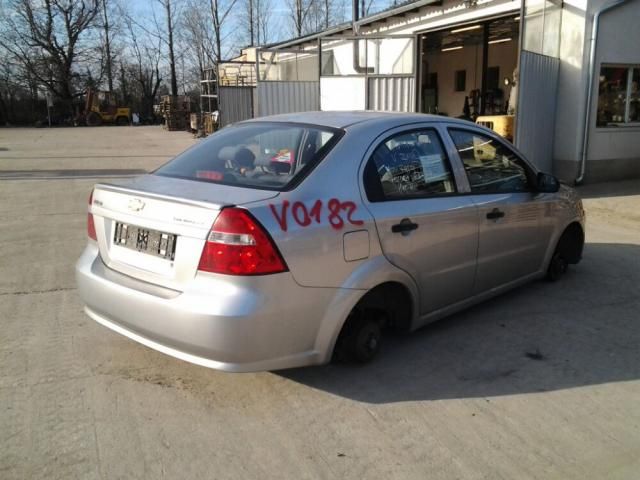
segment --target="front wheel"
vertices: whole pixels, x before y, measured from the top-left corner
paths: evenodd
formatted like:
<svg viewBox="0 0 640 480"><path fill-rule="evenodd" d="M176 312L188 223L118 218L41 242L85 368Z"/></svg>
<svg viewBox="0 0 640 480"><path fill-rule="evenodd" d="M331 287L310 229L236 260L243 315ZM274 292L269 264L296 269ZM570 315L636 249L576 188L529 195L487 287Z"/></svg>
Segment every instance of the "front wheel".
<svg viewBox="0 0 640 480"><path fill-rule="evenodd" d="M89 126L100 126L102 123L102 119L100 115L98 113L94 112L90 112L86 117L86 125Z"/></svg>
<svg viewBox="0 0 640 480"><path fill-rule="evenodd" d="M568 263L566 259L557 251L553 256L550 262L547 272L547 279L553 282L559 280L566 272L568 268Z"/></svg>

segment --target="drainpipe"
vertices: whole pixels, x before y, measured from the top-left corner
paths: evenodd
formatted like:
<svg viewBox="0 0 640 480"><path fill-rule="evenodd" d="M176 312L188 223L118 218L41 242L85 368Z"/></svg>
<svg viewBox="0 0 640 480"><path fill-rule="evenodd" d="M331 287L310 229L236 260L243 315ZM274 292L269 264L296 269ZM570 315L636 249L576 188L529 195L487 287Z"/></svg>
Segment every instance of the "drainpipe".
<svg viewBox="0 0 640 480"><path fill-rule="evenodd" d="M359 5L359 0L352 0L352 25L353 35L357 35L358 34L358 30L357 23L360 18Z"/></svg>
<svg viewBox="0 0 640 480"><path fill-rule="evenodd" d="M615 0L603 6L594 14L593 19L591 36L590 41L590 49L588 69L588 84L585 114L585 121L583 126L582 139L582 150L579 175L575 180L575 184L579 185L584 181L589 140L589 131L591 112L591 107L593 96L593 88L595 73L595 60L600 17L604 13L625 3L630 0Z"/></svg>

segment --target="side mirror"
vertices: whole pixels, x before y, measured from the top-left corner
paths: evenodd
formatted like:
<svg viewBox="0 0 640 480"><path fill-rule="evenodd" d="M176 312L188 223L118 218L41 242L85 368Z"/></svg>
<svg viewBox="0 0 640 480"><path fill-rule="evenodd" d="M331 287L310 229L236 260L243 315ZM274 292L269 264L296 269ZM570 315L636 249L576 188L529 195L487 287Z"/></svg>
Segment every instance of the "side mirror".
<svg viewBox="0 0 640 480"><path fill-rule="evenodd" d="M556 177L550 174L540 172L537 176L537 191L543 193L553 193L558 192L560 187L560 183Z"/></svg>

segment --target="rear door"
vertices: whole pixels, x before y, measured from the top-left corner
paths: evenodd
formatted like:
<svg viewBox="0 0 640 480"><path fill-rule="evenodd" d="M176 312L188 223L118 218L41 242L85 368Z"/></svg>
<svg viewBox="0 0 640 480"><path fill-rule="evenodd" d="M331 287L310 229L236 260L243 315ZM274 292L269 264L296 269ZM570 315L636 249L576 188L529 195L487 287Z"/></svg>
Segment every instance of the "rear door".
<svg viewBox="0 0 640 480"><path fill-rule="evenodd" d="M392 130L370 149L363 173L363 180L366 196L364 200L374 218L384 255L395 265L409 273L416 280L420 293L420 314L428 313L466 298L473 290L478 240L478 219L477 208L470 197L459 194L464 185L464 172L451 164L438 132L434 127L426 126Z"/></svg>
<svg viewBox="0 0 640 480"><path fill-rule="evenodd" d="M480 225L479 232L478 265L474 293L478 293L492 289L534 273L540 269L546 249L547 241L545 232L541 224L547 204L544 196L537 194L534 188L535 172L510 148L496 137L478 129L450 127L449 133L465 169L472 195L471 200L477 205Z"/></svg>

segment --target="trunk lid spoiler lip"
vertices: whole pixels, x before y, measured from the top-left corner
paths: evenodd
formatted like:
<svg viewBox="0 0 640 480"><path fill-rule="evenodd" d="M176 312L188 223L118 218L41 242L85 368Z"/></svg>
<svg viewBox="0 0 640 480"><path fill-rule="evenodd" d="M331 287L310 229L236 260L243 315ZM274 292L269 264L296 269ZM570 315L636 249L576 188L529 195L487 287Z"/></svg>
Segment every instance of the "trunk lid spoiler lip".
<svg viewBox="0 0 640 480"><path fill-rule="evenodd" d="M94 185L94 189L170 202L212 210L219 210L225 207L249 205L278 197L281 192L277 191L224 186L219 189L201 182L194 182L189 180L166 177L158 177L148 174L129 181L121 183L101 182Z"/></svg>
<svg viewBox="0 0 640 480"><path fill-rule="evenodd" d="M123 193L141 197L165 200L186 205L195 206L208 209L219 209L230 206L236 206L231 202L219 202L196 200L188 199L183 197L158 193L150 192L130 187L124 187L102 183L98 183L93 188L97 190L111 191L117 193Z"/></svg>

